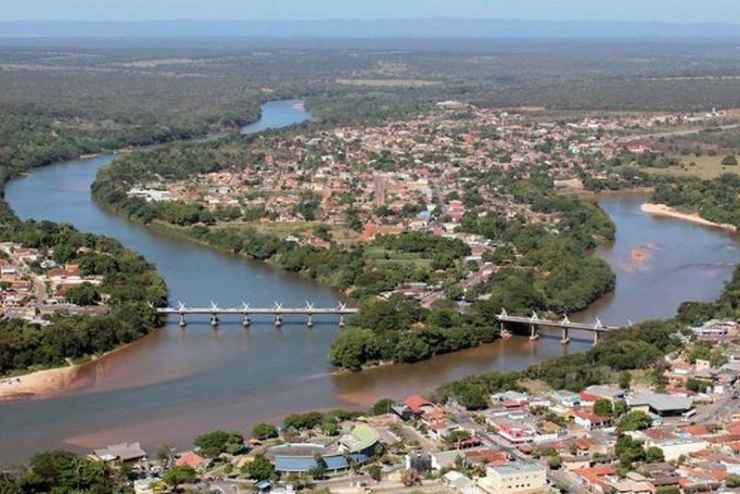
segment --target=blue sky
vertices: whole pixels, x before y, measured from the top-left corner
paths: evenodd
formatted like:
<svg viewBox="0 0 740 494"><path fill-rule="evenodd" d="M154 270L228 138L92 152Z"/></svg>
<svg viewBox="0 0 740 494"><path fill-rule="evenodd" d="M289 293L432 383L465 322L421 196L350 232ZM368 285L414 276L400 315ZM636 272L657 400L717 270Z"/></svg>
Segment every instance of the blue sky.
<svg viewBox="0 0 740 494"><path fill-rule="evenodd" d="M0 10L0 20L132 20L199 19L243 20L258 19L358 19L436 17L496 18L512 19L571 20L653 21L680 23L709 22L740 23L740 0L467 0L24 0L3 0L3 6Z"/></svg>

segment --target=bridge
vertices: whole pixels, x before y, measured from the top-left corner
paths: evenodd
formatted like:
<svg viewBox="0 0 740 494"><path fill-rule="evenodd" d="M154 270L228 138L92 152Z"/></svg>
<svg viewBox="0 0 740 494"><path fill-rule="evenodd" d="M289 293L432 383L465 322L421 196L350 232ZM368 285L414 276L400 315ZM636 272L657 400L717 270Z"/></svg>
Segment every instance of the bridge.
<svg viewBox="0 0 740 494"><path fill-rule="evenodd" d="M594 345L598 343L599 335L604 334L621 328L618 327L605 325L598 319L592 324L573 322L568 319L567 314L561 321L540 318L535 311L530 317L511 316L502 308L502 312L495 318L502 323L502 329L505 323L511 323L527 325L530 327L530 340L537 340L540 336L538 330L539 327L544 327L559 328L562 332L561 343L566 344L570 343L570 330L576 330L589 332L593 333L593 339Z"/></svg>
<svg viewBox="0 0 740 494"><path fill-rule="evenodd" d="M218 326L221 316L241 316L243 326L248 328L251 324L251 316L266 315L272 316L274 325L278 327L282 325L284 316L306 316L306 326L311 327L314 325L313 316L323 315L339 316L339 324L342 328L345 324L345 316L352 315L358 313L359 309L349 307L341 303L334 308L317 307L306 301L306 306L297 308L285 307L276 302L272 307L251 307L247 302L238 307L221 307L213 301L208 307L189 307L179 301L177 307L156 308L157 314L164 316L175 315L179 316L179 325L183 327L187 326L186 315L208 315L212 326Z"/></svg>

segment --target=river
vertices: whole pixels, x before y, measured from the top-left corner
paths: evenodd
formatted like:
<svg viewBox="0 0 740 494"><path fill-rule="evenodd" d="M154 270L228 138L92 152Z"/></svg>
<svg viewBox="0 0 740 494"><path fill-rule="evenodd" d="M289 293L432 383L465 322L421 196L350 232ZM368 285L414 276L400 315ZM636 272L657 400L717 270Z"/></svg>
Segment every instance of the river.
<svg viewBox="0 0 740 494"><path fill-rule="evenodd" d="M521 369L533 363L590 347L588 341L575 341L565 349L554 336L532 343L522 336L416 364L384 367L355 374L334 374L327 360L328 350L339 328L328 319L309 329L300 321L289 322L281 329L275 329L268 320L258 321L247 331L236 320L226 321L215 331L205 319L193 318L186 329L180 328L173 322L130 346L82 369L68 390L54 397L0 404L0 463L22 460L41 448L60 447L83 450L123 441L139 441L151 451L164 443L186 448L196 434L218 428L246 431L258 420L275 420L291 411L338 407L367 406L382 396L400 398L461 377L490 370ZM307 299L321 305L335 305L338 297L332 290L247 260L219 253L181 238L155 232L102 210L92 201L89 190L97 170L115 157L103 156L90 160L77 160L46 167L7 184L6 199L20 217L73 223L79 230L112 236L155 263L170 287L171 299L202 305L213 299L223 305L248 302L254 305L272 305L274 301L302 305ZM613 218L618 230L616 243L595 253L605 258L618 274L617 290L577 317L587 321L599 316L606 324L673 315L679 303L687 299L710 300L718 295L738 259L738 244L733 234L676 220L652 218L639 211L642 195L606 196L600 202ZM295 101L264 104L262 120L242 130L247 133L299 123L309 117Z"/></svg>

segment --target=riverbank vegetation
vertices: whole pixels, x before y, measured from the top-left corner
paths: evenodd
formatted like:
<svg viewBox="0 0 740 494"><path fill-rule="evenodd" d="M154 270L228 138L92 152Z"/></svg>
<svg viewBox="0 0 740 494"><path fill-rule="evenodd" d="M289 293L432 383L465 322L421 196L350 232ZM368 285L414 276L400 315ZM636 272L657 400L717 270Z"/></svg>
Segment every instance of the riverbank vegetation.
<svg viewBox="0 0 740 494"><path fill-rule="evenodd" d="M522 371L506 373L492 372L449 383L439 387L431 394L434 399L442 402L453 399L470 409L484 408L491 393L522 388L523 383L534 380L542 381L554 389L564 389L580 391L591 385L612 383L629 388L630 380L627 373L639 370L647 370L652 379L659 379L662 372L661 360L668 354L685 348L685 343L679 336L687 325L700 323L715 318L737 320L740 316L740 267L738 267L719 299L711 303L687 302L680 307L677 316L673 319L649 321L608 333L597 345L588 351L564 356L537 364ZM700 346L695 346L690 354L703 350L702 357L711 358L711 352Z"/></svg>
<svg viewBox="0 0 740 494"><path fill-rule="evenodd" d="M581 310L614 287L615 276L605 261L585 255L591 249L614 238L614 224L598 206L580 199L558 195L551 180L543 173L532 173L529 177L495 170L484 173L461 168L462 180L479 184L461 197L468 210L457 228L457 235L475 235L493 247L481 259L496 268L485 277L475 277L480 268L477 261L467 261L472 250L463 240L421 231L336 242L329 226L319 225L311 235L324 242L323 246L309 244L296 237L273 235L251 216L253 210L234 207L232 211L207 208L202 202L148 201L127 193L139 184L153 181L165 185L179 180L190 181L207 173L243 171L248 166L265 167L267 149L280 149L286 139L309 139L321 130L302 128L291 131L243 138L229 138L202 144L180 144L127 156L100 170L92 189L95 200L133 220L172 230L218 249L260 260L339 289L360 303L362 314L351 322L351 328L340 335L332 348L331 361L338 366L355 370L377 361L412 362L492 341L499 336L494 317L503 309L528 314L533 310L561 314ZM508 190L505 205L514 204L522 214L504 215L486 202L485 197L502 197L500 190ZM401 306L408 315L389 325L378 324L373 311L399 311ZM404 297L404 290L420 286L436 295L425 303ZM351 202L346 203L343 228L362 230L363 224L354 225ZM384 215L389 224L403 219L404 212L387 211ZM548 222L534 223L528 217L558 218L556 230ZM310 150L303 156L303 164L318 158ZM435 199L438 211L453 197ZM264 209L259 220L271 221ZM411 219L420 211L412 210L407 214ZM302 203L307 211L310 197ZM467 309L459 315L460 305Z"/></svg>
<svg viewBox="0 0 740 494"><path fill-rule="evenodd" d="M69 361L104 353L124 344L129 343L150 332L156 325L155 307L166 305L167 288L154 267L139 255L127 249L113 239L79 232L69 225L60 225L50 222L21 221L5 210L0 231L0 241L16 242L22 246L52 253L64 263L79 265L81 274L103 276L100 286L88 287L84 291L94 291L88 297L99 298L104 295L110 310L106 316L76 316L54 315L48 325L38 325L18 319L4 319L0 321L0 375L66 365Z"/></svg>
<svg viewBox="0 0 740 494"><path fill-rule="evenodd" d="M738 190L740 190L740 176L728 173L712 180L705 180L690 178L663 183L657 186L650 200L685 212L698 213L702 218L715 223L732 225L740 229L740 199L738 199Z"/></svg>

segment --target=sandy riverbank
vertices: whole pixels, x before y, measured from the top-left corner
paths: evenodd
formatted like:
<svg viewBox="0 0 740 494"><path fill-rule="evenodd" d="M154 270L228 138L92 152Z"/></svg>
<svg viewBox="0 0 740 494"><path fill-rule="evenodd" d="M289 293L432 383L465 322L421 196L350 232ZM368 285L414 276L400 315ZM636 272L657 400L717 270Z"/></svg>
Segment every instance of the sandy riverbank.
<svg viewBox="0 0 740 494"><path fill-rule="evenodd" d="M734 232L738 231L735 226L728 224L722 224L710 221L703 218L698 214L694 213L683 213L662 204L644 203L641 207L642 211L649 214L684 220L699 224L723 229Z"/></svg>
<svg viewBox="0 0 740 494"><path fill-rule="evenodd" d="M68 367L48 369L35 372L28 374L15 377L9 377L0 379L0 401L11 401L21 399L27 399L51 395L68 389L72 386L79 371L81 366L74 365Z"/></svg>
<svg viewBox="0 0 740 494"><path fill-rule="evenodd" d="M140 338L134 342L122 345L100 356L94 356L88 361L63 367L47 369L17 376L0 378L0 403L18 400L38 398L47 398L76 389L82 388L90 384L90 373L86 371L92 366L99 366L115 355L135 344Z"/></svg>

